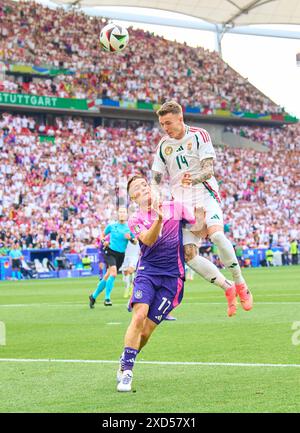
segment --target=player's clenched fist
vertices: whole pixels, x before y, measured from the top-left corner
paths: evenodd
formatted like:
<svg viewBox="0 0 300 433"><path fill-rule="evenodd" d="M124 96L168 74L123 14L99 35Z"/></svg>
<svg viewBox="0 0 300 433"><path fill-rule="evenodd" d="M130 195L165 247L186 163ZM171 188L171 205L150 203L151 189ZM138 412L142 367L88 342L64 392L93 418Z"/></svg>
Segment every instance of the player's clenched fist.
<svg viewBox="0 0 300 433"><path fill-rule="evenodd" d="M190 173L185 173L182 178L181 181L182 186L187 187L192 185L192 177Z"/></svg>
<svg viewBox="0 0 300 433"><path fill-rule="evenodd" d="M162 208L162 203L160 201L156 200L155 199L152 203L151 207L156 213L158 217L158 219L163 219Z"/></svg>

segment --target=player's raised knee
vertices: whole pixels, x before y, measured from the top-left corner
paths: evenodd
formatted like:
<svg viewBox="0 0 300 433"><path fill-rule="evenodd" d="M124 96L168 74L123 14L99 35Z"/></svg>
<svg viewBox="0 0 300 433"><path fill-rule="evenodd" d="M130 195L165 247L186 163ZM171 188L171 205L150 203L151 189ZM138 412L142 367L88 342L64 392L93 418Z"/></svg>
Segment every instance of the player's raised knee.
<svg viewBox="0 0 300 433"><path fill-rule="evenodd" d="M184 258L186 263L187 263L191 260L198 255L198 253L196 245L192 244L188 244L184 246Z"/></svg>

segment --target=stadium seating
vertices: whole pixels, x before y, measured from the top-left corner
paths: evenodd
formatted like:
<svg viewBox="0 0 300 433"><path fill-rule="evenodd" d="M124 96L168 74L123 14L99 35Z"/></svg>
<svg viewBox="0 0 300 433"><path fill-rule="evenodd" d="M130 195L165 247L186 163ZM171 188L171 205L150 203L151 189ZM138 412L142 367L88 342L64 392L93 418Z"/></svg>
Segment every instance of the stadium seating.
<svg viewBox="0 0 300 433"><path fill-rule="evenodd" d="M47 130L52 141L46 141L49 136L41 135L39 123L31 131L28 126L34 119L6 113L0 116L0 153L1 157L0 172L0 227L3 239L8 245L15 239L19 239L23 245L31 233L34 246L42 248L59 246L81 252L86 245L94 245L103 225L115 217L117 197L126 197L126 178L137 171L149 176L153 153L160 136L160 130L140 126L135 129L104 127L93 128L78 118L70 119L64 122L58 117L54 126L42 127L44 135ZM299 198L297 181L300 128L296 125L283 129L242 129L256 139L260 133L270 152L258 152L251 149L217 148L216 176L220 184L220 189L229 235L234 242L241 241L251 246L264 245L271 242L282 245L299 233ZM232 132L240 133L235 127L231 127Z"/></svg>
<svg viewBox="0 0 300 433"><path fill-rule="evenodd" d="M172 98L179 99L182 106L199 107L207 113L214 109L227 109L231 111L248 111L256 113L280 113L284 110L275 104L222 60L216 52L211 52L200 47L194 48L175 42L171 42L145 31L129 29L130 43L125 51L114 56L100 50L99 41L100 29L107 23L104 19L97 17L90 17L79 11L58 9L54 10L32 2L14 2L3 0L0 6L1 39L0 46L0 57L5 63L8 70L14 64L35 66L36 75L49 69L56 71L54 76L46 79L35 77L32 82L21 82L20 77L6 76L0 83L0 91L64 97L85 98L92 100L101 98L105 99L160 103Z"/></svg>

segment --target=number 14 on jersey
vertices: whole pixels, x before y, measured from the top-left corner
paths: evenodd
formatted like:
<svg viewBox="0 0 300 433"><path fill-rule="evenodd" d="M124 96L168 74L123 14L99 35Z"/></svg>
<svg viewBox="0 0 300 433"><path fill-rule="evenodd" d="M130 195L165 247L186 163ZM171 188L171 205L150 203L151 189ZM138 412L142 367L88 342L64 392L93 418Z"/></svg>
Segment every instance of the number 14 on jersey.
<svg viewBox="0 0 300 433"><path fill-rule="evenodd" d="M187 161L185 156L183 155L179 155L177 156L176 157L176 161L180 170L182 169L184 164L187 166L185 167L189 167L189 165Z"/></svg>

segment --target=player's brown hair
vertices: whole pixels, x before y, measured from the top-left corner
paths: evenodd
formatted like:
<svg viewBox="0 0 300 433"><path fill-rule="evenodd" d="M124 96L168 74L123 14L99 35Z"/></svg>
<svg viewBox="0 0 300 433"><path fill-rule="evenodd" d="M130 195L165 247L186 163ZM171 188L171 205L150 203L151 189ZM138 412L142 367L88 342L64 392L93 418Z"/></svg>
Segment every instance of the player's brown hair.
<svg viewBox="0 0 300 433"><path fill-rule="evenodd" d="M176 114L182 114L182 108L180 104L178 104L175 100L171 100L166 102L156 111L157 116L163 116L169 113Z"/></svg>
<svg viewBox="0 0 300 433"><path fill-rule="evenodd" d="M134 175L128 180L127 187L127 194L129 194L129 190L132 182L138 179L143 179L147 181L147 180L143 175L137 174L138 175Z"/></svg>

